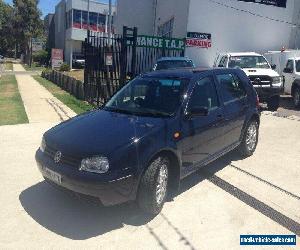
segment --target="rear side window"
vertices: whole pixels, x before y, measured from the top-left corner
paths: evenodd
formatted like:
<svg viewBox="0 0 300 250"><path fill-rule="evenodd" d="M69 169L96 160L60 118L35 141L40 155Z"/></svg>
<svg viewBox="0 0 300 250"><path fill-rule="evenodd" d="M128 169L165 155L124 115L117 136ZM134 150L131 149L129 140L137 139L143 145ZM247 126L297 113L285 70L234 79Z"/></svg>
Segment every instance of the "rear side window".
<svg viewBox="0 0 300 250"><path fill-rule="evenodd" d="M190 98L188 108L190 109L196 107L204 107L210 110L217 108L219 105L219 103L215 85L212 77L206 77L197 81L193 90L193 92Z"/></svg>
<svg viewBox="0 0 300 250"><path fill-rule="evenodd" d="M218 67L226 67L227 61L227 56L223 56L220 61L218 65Z"/></svg>
<svg viewBox="0 0 300 250"><path fill-rule="evenodd" d="M221 92L223 97L224 103L224 104L229 103L233 101L238 100L246 96L246 91L241 80L235 74L229 73L231 74L220 74L216 76L221 88Z"/></svg>

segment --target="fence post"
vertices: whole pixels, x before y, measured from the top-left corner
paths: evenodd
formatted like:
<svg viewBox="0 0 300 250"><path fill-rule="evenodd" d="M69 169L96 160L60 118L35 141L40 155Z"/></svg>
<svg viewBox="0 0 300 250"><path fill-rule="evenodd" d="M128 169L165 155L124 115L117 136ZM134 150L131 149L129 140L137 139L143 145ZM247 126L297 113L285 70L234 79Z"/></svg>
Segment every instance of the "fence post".
<svg viewBox="0 0 300 250"><path fill-rule="evenodd" d="M137 59L136 56L137 40L137 27L134 27L133 30L133 37L132 54L132 64L131 66L132 70L131 74L132 72L132 78L134 78L136 74L136 63Z"/></svg>

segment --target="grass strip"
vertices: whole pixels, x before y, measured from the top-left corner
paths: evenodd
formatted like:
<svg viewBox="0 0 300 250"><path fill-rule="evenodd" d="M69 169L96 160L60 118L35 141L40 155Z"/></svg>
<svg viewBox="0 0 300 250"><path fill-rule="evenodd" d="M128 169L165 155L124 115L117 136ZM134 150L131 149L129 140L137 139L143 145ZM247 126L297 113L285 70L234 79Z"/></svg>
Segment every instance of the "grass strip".
<svg viewBox="0 0 300 250"><path fill-rule="evenodd" d="M0 79L0 125L12 125L17 124L28 123L28 118L19 92L17 83L16 79L14 75L3 75Z"/></svg>
<svg viewBox="0 0 300 250"><path fill-rule="evenodd" d="M40 76L33 76L33 78L37 81L49 91L55 97L71 109L77 114L80 114L93 109L93 106L84 101L80 100L79 100L50 81Z"/></svg>

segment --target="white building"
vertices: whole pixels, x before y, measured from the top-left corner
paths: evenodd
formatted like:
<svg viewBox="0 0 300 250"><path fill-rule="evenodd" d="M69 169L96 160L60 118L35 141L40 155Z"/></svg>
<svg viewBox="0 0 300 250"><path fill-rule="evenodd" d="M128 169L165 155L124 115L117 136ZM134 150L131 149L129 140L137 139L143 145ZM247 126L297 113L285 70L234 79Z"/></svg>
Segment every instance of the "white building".
<svg viewBox="0 0 300 250"><path fill-rule="evenodd" d="M71 65L72 59L74 55L79 54L83 54L82 47L82 43L87 36L87 32L88 26L90 30L96 32L107 33L108 29L108 20L109 8L108 4L101 3L94 0L90 0L89 13L89 26L88 23L88 0L63 0L58 3L55 9L54 21L55 23L55 48L62 49L64 50L64 60ZM112 8L112 13L116 12L114 5Z"/></svg>
<svg viewBox="0 0 300 250"><path fill-rule="evenodd" d="M139 34L149 35L168 36L183 38L189 36L194 39L188 39L191 46L186 48L186 55L193 59L197 65L206 66L212 66L216 55L220 52L230 52L248 51L265 52L271 50L279 50L283 47L290 48L298 48L300 44L300 32L299 28L300 6L300 0L191 0L118 0L117 5L117 11L115 22L117 31L121 32L123 24L132 27L137 25Z"/></svg>

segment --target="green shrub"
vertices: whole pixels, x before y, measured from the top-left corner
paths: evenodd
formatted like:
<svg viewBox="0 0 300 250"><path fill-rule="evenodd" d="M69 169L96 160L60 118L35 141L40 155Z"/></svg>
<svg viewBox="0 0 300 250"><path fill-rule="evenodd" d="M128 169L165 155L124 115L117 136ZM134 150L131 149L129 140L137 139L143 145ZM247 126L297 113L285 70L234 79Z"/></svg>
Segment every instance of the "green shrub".
<svg viewBox="0 0 300 250"><path fill-rule="evenodd" d="M45 65L47 64L48 56L48 52L45 50L39 50L41 51L34 52L32 56L33 56L33 61L39 64L40 65Z"/></svg>
<svg viewBox="0 0 300 250"><path fill-rule="evenodd" d="M66 71L70 71L70 66L68 64L64 63L60 66L60 67L59 71L66 72Z"/></svg>

